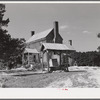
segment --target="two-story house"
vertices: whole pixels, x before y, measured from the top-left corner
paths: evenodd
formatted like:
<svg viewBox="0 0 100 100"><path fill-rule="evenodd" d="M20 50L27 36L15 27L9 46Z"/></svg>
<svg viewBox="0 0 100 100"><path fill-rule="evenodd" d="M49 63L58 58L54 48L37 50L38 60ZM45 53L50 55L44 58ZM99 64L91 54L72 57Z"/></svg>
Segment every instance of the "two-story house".
<svg viewBox="0 0 100 100"><path fill-rule="evenodd" d="M54 54L57 59L59 65L61 63L60 60L60 58L61 60L60 55L55 55L55 51L57 52L60 51L72 50L73 49L69 49L66 45L63 44L63 39L59 33L59 25L57 21L55 21L53 25L53 28L51 29L49 29L45 31L35 34L35 33L33 30L31 34L32 35L30 39L25 42L26 46L23 56L23 62L29 64L34 62L35 63L44 62L48 62L47 59L47 53L45 51L49 50L50 52L49 56L51 53L50 48L51 48L53 56L54 56ZM46 50L43 49L46 48ZM48 46L47 48L45 47Z"/></svg>

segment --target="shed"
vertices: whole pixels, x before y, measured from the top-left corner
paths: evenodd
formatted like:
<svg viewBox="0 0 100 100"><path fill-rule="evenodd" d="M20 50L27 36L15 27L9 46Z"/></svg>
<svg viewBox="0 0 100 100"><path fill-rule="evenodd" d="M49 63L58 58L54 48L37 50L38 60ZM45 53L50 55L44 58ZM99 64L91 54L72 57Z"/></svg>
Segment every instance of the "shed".
<svg viewBox="0 0 100 100"><path fill-rule="evenodd" d="M41 51L43 52L42 55L42 60L43 66L44 68L44 63L48 62L47 63L47 67L48 73L52 67L56 67L56 68L61 66L62 62L62 58L63 58L62 56L63 54L67 54L69 50L70 51L76 51L74 49L70 48L64 44L54 43L42 43Z"/></svg>

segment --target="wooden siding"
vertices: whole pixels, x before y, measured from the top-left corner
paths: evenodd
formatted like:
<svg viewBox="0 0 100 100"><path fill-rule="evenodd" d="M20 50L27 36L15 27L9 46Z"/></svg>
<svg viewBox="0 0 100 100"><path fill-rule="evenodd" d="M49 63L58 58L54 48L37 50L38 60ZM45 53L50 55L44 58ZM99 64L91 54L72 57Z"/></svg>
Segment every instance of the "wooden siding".
<svg viewBox="0 0 100 100"><path fill-rule="evenodd" d="M54 43L54 31L53 30L47 35L46 39L46 43Z"/></svg>
<svg viewBox="0 0 100 100"><path fill-rule="evenodd" d="M54 36L54 29L47 35L46 39L46 43L54 43L54 40L55 40L55 43L61 43L62 45L63 41L63 40L60 34L58 34L60 33L56 34L56 38ZM54 38L55 38L55 39L54 39Z"/></svg>
<svg viewBox="0 0 100 100"><path fill-rule="evenodd" d="M61 43L62 45L63 41L63 40L61 36L59 35L61 34L57 34L55 41L55 43Z"/></svg>

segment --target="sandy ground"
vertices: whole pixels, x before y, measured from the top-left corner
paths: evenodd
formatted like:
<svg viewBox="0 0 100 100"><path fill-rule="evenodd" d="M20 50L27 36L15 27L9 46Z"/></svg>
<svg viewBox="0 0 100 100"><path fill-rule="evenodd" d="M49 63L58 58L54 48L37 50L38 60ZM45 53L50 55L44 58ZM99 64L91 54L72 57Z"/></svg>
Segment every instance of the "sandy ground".
<svg viewBox="0 0 100 100"><path fill-rule="evenodd" d="M71 75L71 76L66 78L66 77L55 81L48 85L46 88L100 88L100 68L98 67L87 67L89 66L81 67L74 66L69 68L70 72L68 73L72 72L76 72L74 71L78 72L79 72L79 73Z"/></svg>
<svg viewBox="0 0 100 100"><path fill-rule="evenodd" d="M25 72L13 73L15 74L11 73L11 74L3 72L0 72L0 85L7 88L100 88L100 67L87 67L89 66L82 67L82 66L80 67L74 66L69 68L69 72L57 71L50 73L42 73L36 72L38 73L34 72L30 71L31 72Z"/></svg>

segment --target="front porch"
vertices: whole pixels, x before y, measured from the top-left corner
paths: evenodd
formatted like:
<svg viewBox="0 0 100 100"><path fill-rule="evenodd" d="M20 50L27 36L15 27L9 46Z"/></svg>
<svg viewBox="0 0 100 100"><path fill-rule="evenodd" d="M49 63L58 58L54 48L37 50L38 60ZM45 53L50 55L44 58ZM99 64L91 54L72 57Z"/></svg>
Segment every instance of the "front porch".
<svg viewBox="0 0 100 100"><path fill-rule="evenodd" d="M40 63L39 54L39 52L35 49L25 48L25 51L23 53L22 60L22 64L25 65L31 65L32 64L33 65L35 63Z"/></svg>

